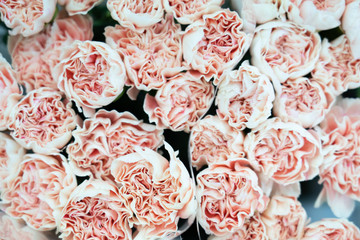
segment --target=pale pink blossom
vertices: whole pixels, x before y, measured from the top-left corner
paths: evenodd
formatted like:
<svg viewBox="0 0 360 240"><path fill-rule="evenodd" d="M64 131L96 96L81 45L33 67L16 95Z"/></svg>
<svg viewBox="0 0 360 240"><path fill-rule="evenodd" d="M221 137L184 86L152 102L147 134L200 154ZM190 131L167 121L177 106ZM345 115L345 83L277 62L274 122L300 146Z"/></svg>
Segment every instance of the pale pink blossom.
<svg viewBox="0 0 360 240"><path fill-rule="evenodd" d="M125 198L119 193L119 189L111 182L100 180L91 179L85 181L75 188L69 197L63 209L55 213L58 232L61 232L60 238L64 240L100 239L132 240L132 231L130 226L128 220L132 213L128 207L124 204Z"/></svg>
<svg viewBox="0 0 360 240"><path fill-rule="evenodd" d="M94 7L102 2L102 0L58 0L58 2L60 5L64 5L66 10L69 14L71 16L78 14L80 14L84 15L88 13Z"/></svg>
<svg viewBox="0 0 360 240"><path fill-rule="evenodd" d="M239 230L233 233L228 234L225 236L216 236L214 235L209 237L208 240L269 240L268 235L267 237L265 226L261 219L261 216L259 212L256 212L253 216L246 220L244 226Z"/></svg>
<svg viewBox="0 0 360 240"><path fill-rule="evenodd" d="M173 17L168 14L165 19L140 33L117 25L114 27L105 27L106 42L120 54L125 63L128 79L126 85L134 87L139 90L143 90L148 91L152 89L160 89L166 81L164 76L172 76L183 69L179 69L182 65L181 28L179 24L175 24ZM130 98L135 99L137 94L131 92L129 94Z"/></svg>
<svg viewBox="0 0 360 240"><path fill-rule="evenodd" d="M360 136L360 99L341 99L336 104L326 116L323 122L320 123L319 134L320 132L323 148L324 162L320 167L320 179L319 183L323 183L323 189L318 198L316 204L318 207L322 202L327 201L334 214L339 217L348 217L354 209L354 200L360 201L360 145L358 140Z"/></svg>
<svg viewBox="0 0 360 240"><path fill-rule="evenodd" d="M178 22L185 25L193 23L195 21L200 19L203 15L211 13L216 11L220 9L221 5L226 1L222 0L187 0L183 1L173 0L163 0L162 2L167 13L171 13Z"/></svg>
<svg viewBox="0 0 360 240"><path fill-rule="evenodd" d="M353 223L345 219L338 219L335 218L331 219L323 219L319 221L310 224L306 226L304 235L301 240L339 240L360 240L360 231L358 227Z"/></svg>
<svg viewBox="0 0 360 240"><path fill-rule="evenodd" d="M107 0L107 7L109 10L113 19L115 20L124 27L128 28L134 31L138 31L142 32L151 26L159 22L163 19L164 11L162 3L162 0L124 0L120 1L116 0Z"/></svg>
<svg viewBox="0 0 360 240"><path fill-rule="evenodd" d="M254 168L268 178L282 185L289 185L314 178L319 172L319 167L323 160L320 139L317 133L312 130L307 130L300 125L290 122L283 122L278 118L272 118L267 120L258 127L254 129L245 137L244 148L247 152L247 157Z"/></svg>
<svg viewBox="0 0 360 240"><path fill-rule="evenodd" d="M55 13L56 5L57 0L33 0L29 1L9 0L4 0L0 2L0 11L1 19L10 30L10 35L14 35L21 34L25 37L39 33L43 29L45 24L51 21L52 18Z"/></svg>
<svg viewBox="0 0 360 240"><path fill-rule="evenodd" d="M10 36L8 40L9 44L8 46L10 54L12 58L12 64L17 73L17 76L19 83L23 84L28 92L41 87L49 87L53 89L58 89L56 79L53 79L52 73L54 68L60 61L60 56L64 49L74 41L79 40L83 41L91 39L93 35L92 28L92 21L90 17L86 16L77 16L69 17L63 12L61 12L52 25L48 25L43 31L30 37L25 38L21 36Z"/></svg>
<svg viewBox="0 0 360 240"><path fill-rule="evenodd" d="M189 132L199 119L207 112L211 105L215 94L213 85L205 80L198 72L188 71L184 73L183 72L173 77L167 79L166 83L159 89L154 97L148 94L146 95L144 103L144 111L148 114L150 122L155 122L159 128L168 128L174 131L182 131Z"/></svg>
<svg viewBox="0 0 360 240"><path fill-rule="evenodd" d="M273 112L275 116L280 117L285 122L294 122L299 124L306 128L310 128L316 126L324 119L325 115L330 109L333 103L333 98L328 99L328 94L325 94L322 86L317 82L312 79L310 79L303 77L295 79L289 79L281 85L280 91L276 93Z"/></svg>
<svg viewBox="0 0 360 240"><path fill-rule="evenodd" d="M343 35L329 43L327 39L323 39L322 46L320 56L318 61L315 66L315 68L312 72L312 78L328 88L335 95L339 95L346 91L347 89L351 89L360 87L360 59L355 59L351 52L349 41L345 35Z"/></svg>
<svg viewBox="0 0 360 240"><path fill-rule="evenodd" d="M360 59L360 38L359 34L360 28L360 0L355 0L353 1L347 1L347 4L342 19L342 29L344 30L347 37L348 38L352 53L355 59Z"/></svg>
<svg viewBox="0 0 360 240"><path fill-rule="evenodd" d="M196 211L195 190L195 185L184 165L177 156L178 152L174 152L170 145L165 142L165 148L168 152L170 156L170 162L158 153L150 149L145 149L135 148L135 152L118 158L112 163L111 172L118 186L120 192L125 199L125 205L131 209L133 213L129 221L131 225L137 229L134 239L138 240L153 239L158 239L167 236L174 236L179 234L179 228L178 223L180 219L185 219L189 218L193 220Z"/></svg>
<svg viewBox="0 0 360 240"><path fill-rule="evenodd" d="M319 31L331 29L340 26L340 19L345 9L345 0L288 0L285 8L286 10L287 16L290 20L299 24L305 25L309 25L314 27Z"/></svg>
<svg viewBox="0 0 360 240"><path fill-rule="evenodd" d="M30 92L16 104L12 110L9 118L10 122L8 127L11 131L11 136L26 149L32 149L34 152L47 154L54 153L58 153L68 142L72 136L72 130L75 129L77 122L80 120L71 107L71 102L61 102L62 96L59 92L46 88L40 88Z"/></svg>
<svg viewBox="0 0 360 240"><path fill-rule="evenodd" d="M232 8L238 12L245 20L252 22L255 24L262 24L270 21L276 19L286 20L285 13L285 7L288 1L289 0L245 0L247 1L230 0Z"/></svg>
<svg viewBox="0 0 360 240"><path fill-rule="evenodd" d="M58 79L58 86L60 90L64 92L68 99L74 101L79 111L84 113L86 117L92 116L96 109L107 105L111 103L122 93L126 77L126 73L124 65L120 57L115 50L105 43L94 41L83 41L75 40L72 45L65 49L61 56L61 62L55 68L53 74L54 79Z"/></svg>
<svg viewBox="0 0 360 240"><path fill-rule="evenodd" d="M273 87L268 77L260 72L257 68L248 64L248 62L244 62L238 70L234 70L222 75L219 86L215 102L218 108L217 113L221 120L228 121L229 125L242 131L245 127L250 128L254 128L266 120L270 116L275 96Z"/></svg>
<svg viewBox="0 0 360 240"><path fill-rule="evenodd" d="M163 143L163 131L156 129L154 125L144 123L136 118L134 115L129 112L120 113L114 110L109 112L105 110L101 109L92 118L84 120L83 127L79 127L73 132L74 142L68 145L67 149L68 157L70 164L74 169L75 174L82 176L91 175L97 178L109 176L111 163L118 157L134 152L135 145L144 148L149 148L156 151Z"/></svg>
<svg viewBox="0 0 360 240"><path fill-rule="evenodd" d="M266 233L269 239L290 240L296 240L301 239L304 233L305 226L307 223L307 215L305 210L302 206L300 202L294 197L288 197L277 195L271 198L267 208L261 215L261 219L264 224L266 229Z"/></svg>
<svg viewBox="0 0 360 240"><path fill-rule="evenodd" d="M21 97L22 91L21 91L17 82L16 73L12 68L10 64L4 59L0 53L0 130L6 130L9 119L9 115L12 109L17 102Z"/></svg>
<svg viewBox="0 0 360 240"><path fill-rule="evenodd" d="M313 28L296 24L292 22L272 21L259 26L255 32L254 38L251 44L250 52L252 57L251 62L265 74L269 76L273 83L276 91L280 88L280 83L284 82L289 78L297 78L305 75L313 70L320 54L321 46L321 41L320 36Z"/></svg>
<svg viewBox="0 0 360 240"><path fill-rule="evenodd" d="M55 221L54 212L64 206L71 193L75 188L77 184L75 175L71 171L64 156L58 155L50 156L38 154L28 154L20 164L14 174L10 181L7 182L1 195L2 201L2 206L9 215L16 218L23 219L31 228L43 231L55 229L56 225Z"/></svg>
<svg viewBox="0 0 360 240"><path fill-rule="evenodd" d="M197 215L199 223L205 230L207 234L213 234L217 236L226 236L227 234L242 230L246 221L258 211L262 212L266 208L268 201L268 197L263 192L258 183L258 178L255 172L247 166L247 160L239 158L234 160L229 160L223 163L217 163L210 166L197 175L197 199L199 203L199 207Z"/></svg>
<svg viewBox="0 0 360 240"><path fill-rule="evenodd" d="M189 149L191 157L192 165L198 169L205 165L209 165L227 160L232 158L245 157L244 146L243 148L244 133L235 129L230 127L227 122L222 120L217 116L209 115L197 122L197 124L192 128L189 143L190 148Z"/></svg>
<svg viewBox="0 0 360 240"><path fill-rule="evenodd" d="M44 234L39 231L34 230L24 224L24 223L17 219L15 219L1 212L0 213L0 239L9 240L20 240L18 239L25 240L48 240L48 239L45 234Z"/></svg>
<svg viewBox="0 0 360 240"><path fill-rule="evenodd" d="M42 55L45 51L46 46L50 31L50 26L48 25L44 30L35 35L28 37L18 36L10 36L8 39L8 47L12 60L12 65L16 73L16 78L18 79L19 83L25 86L27 92L42 87L48 87L53 89L57 89L57 82L52 78L51 71L52 70L47 63L46 59L43 59Z"/></svg>
<svg viewBox="0 0 360 240"><path fill-rule="evenodd" d="M64 12L60 12L58 16L54 21L49 32L44 51L43 51L41 56L44 62L49 66L50 70L54 69L57 64L61 61L61 54L65 48L72 44L76 40L84 41L93 39L93 22L91 17L87 15L76 15L71 17L67 16Z"/></svg>
<svg viewBox="0 0 360 240"><path fill-rule="evenodd" d="M8 181L10 181L18 169L19 164L21 163L23 159L26 152L27 151L8 135L4 133L0 132L0 193Z"/></svg>
<svg viewBox="0 0 360 240"><path fill-rule="evenodd" d="M186 29L183 38L183 56L187 65L193 69L198 71L206 76L206 80L210 80L213 76L216 80L225 71L234 68L240 61L250 45L251 36L243 31L243 22L237 13L228 9L220 9L220 10L208 15L204 15L201 20L191 23Z"/></svg>

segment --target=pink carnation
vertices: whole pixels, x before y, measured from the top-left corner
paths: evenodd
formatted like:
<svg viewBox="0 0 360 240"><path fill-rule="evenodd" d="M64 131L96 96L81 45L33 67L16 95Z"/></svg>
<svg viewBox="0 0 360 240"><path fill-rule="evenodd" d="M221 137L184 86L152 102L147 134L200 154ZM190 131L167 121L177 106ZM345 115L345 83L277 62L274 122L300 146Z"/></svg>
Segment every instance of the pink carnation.
<svg viewBox="0 0 360 240"><path fill-rule="evenodd" d="M301 240L315 240L313 239L322 240L334 239L339 240L360 240L360 230L351 222L345 219L332 219L323 219L319 221L310 224L306 226L304 235Z"/></svg>
<svg viewBox="0 0 360 240"><path fill-rule="evenodd" d="M190 0L185 1L169 0L163 0L164 7L167 13L171 13L179 23L184 24L184 25L193 23L195 21L200 19L203 15L211 13L216 11L220 9L221 5L223 5L225 1L223 0L196 0L198 1Z"/></svg>
<svg viewBox="0 0 360 240"><path fill-rule="evenodd" d="M111 172L119 188L120 193L125 197L125 205L131 209L133 213L130 222L137 229L136 233L135 240L155 239L159 238L175 236L179 234L179 228L178 223L180 218L185 219L189 218L193 220L196 209L195 192L195 188L194 183L184 165L177 157L177 152L174 152L170 145L165 142L165 147L170 156L170 162L159 154L149 149L143 150L139 148L135 148L135 152L118 158L112 163Z"/></svg>
<svg viewBox="0 0 360 240"><path fill-rule="evenodd" d="M112 102L122 93L124 84L126 79L126 74L124 65L118 54L108 45L102 42L90 41L83 41L75 40L72 45L64 50L61 56L61 62L55 68L53 75L54 79L58 79L58 88L65 93L68 99L74 101L79 111L84 113L87 118L95 113L95 109L108 105Z"/></svg>
<svg viewBox="0 0 360 240"><path fill-rule="evenodd" d="M92 175L97 178L109 176L111 163L118 157L134 152L135 146L156 150L163 144L163 131L156 129L154 125L146 124L139 120L129 112L118 113L114 110L110 112L102 109L96 113L94 117L85 120L82 128L80 127L73 131L74 142L68 145L67 151L70 164L74 169L75 173L80 176Z"/></svg>
<svg viewBox="0 0 360 240"><path fill-rule="evenodd" d="M320 167L320 183L323 183L324 187L315 205L319 206L323 201L327 201L335 215L339 217L348 217L354 209L354 200L360 201L360 177L359 173L360 169L360 154L359 152L360 144L358 140L360 136L360 99L342 99L336 104L326 116L324 120L320 125L319 131L322 141L324 158L324 162Z"/></svg>
<svg viewBox="0 0 360 240"><path fill-rule="evenodd" d="M258 183L258 178L255 172L246 166L247 160L243 159L235 159L235 160L214 164L202 171L197 176L198 189L197 196L200 208L198 211L198 221L208 234L211 233L218 236L223 236L241 230L248 219L254 215L258 211L262 212L266 207L268 199L264 194Z"/></svg>
<svg viewBox="0 0 360 240"><path fill-rule="evenodd" d="M23 160L26 150L22 147L14 140L8 135L4 133L0 132L0 194L2 193L1 192L4 187L11 179L15 175L19 165Z"/></svg>
<svg viewBox="0 0 360 240"><path fill-rule="evenodd" d="M94 7L102 2L102 0L58 0L58 2L60 5L64 5L66 10L69 14L71 16L78 14L82 14L84 15L88 13Z"/></svg>
<svg viewBox="0 0 360 240"><path fill-rule="evenodd" d="M360 38L359 34L360 28L360 0L353 0L351 1L346 1L346 6L345 11L342 18L342 29L344 30L349 42L352 53L355 59L360 59Z"/></svg>
<svg viewBox="0 0 360 240"><path fill-rule="evenodd" d="M313 70L320 54L321 46L321 41L320 36L314 29L293 23L293 22L272 21L259 26L256 30L254 38L251 44L251 62L265 74L269 76L273 83L276 91L280 88L280 83L284 82L289 78L297 78L307 74Z"/></svg>
<svg viewBox="0 0 360 240"><path fill-rule="evenodd" d="M0 130L6 130L9 119L9 115L13 107L21 97L21 91L18 85L15 71L11 67L9 63L0 55L0 97L1 95L0 102Z"/></svg>
<svg viewBox="0 0 360 240"><path fill-rule="evenodd" d="M198 169L205 165L210 165L214 163L222 162L232 158L245 157L244 147L243 146L244 136L243 132L237 130L229 126L226 121L221 120L218 116L213 116L209 115L200 120L192 129L189 142L192 165Z"/></svg>
<svg viewBox="0 0 360 240"><path fill-rule="evenodd" d="M247 1L230 0L232 8L236 10L244 19L246 21L248 21L254 24L262 24L270 21L274 19L278 19L285 20L285 7L288 0L284 1L285 0L245 0Z"/></svg>
<svg viewBox="0 0 360 240"><path fill-rule="evenodd" d="M264 224L266 229L266 233L269 239L279 239L296 240L301 239L304 233L305 226L307 222L307 215L305 210L302 206L300 202L294 197L288 197L277 195L271 198L268 206L266 210L262 213L261 218Z"/></svg>
<svg viewBox="0 0 360 240"><path fill-rule="evenodd" d="M55 210L60 209L64 206L70 194L77 185L75 176L70 170L63 156L59 155L55 156L49 156L37 154L28 154L20 164L11 179L6 185L1 195L3 201L2 205L8 214L16 218L22 218L31 227L38 230L45 231L55 229L56 226L54 214Z"/></svg>
<svg viewBox="0 0 360 240"><path fill-rule="evenodd" d="M298 124L289 122L285 123L278 118L270 118L258 127L254 129L245 137L244 148L247 152L247 157L254 168L262 173L266 177L282 185L289 185L314 178L319 172L319 167L323 160L319 136L312 130L307 130Z"/></svg>
<svg viewBox="0 0 360 240"><path fill-rule="evenodd" d="M124 27L128 28L134 31L138 31L142 32L151 26L162 20L164 13L163 5L162 4L162 0L135 0L124 0L120 1L116 0L107 0L107 7L109 10L113 19L115 20Z"/></svg>
<svg viewBox="0 0 360 240"><path fill-rule="evenodd" d="M40 32L44 27L46 23L50 22L55 12L56 6L56 0L33 0L29 1L9 0L4 0L0 2L0 9L1 19L7 27L11 29L9 33L12 35L21 34L26 37Z"/></svg>
<svg viewBox="0 0 360 240"><path fill-rule="evenodd" d="M360 87L360 59L355 59L352 53L350 48L349 41L345 35L343 35L329 43L327 39L323 39L322 45L321 52L319 60L315 66L315 68L312 72L313 79L319 82L333 92L334 95L340 95L348 89Z"/></svg>
<svg viewBox="0 0 360 240"><path fill-rule="evenodd" d="M132 240L132 231L127 220L132 214L129 208L124 205L124 198L119 192L118 188L112 183L107 181L91 179L92 180L87 180L74 189L62 210L56 212L56 221L58 229L61 233L60 238L64 240L102 239L113 239Z"/></svg>
<svg viewBox="0 0 360 240"><path fill-rule="evenodd" d="M167 15L165 19L140 33L117 25L114 27L107 27L105 30L106 42L120 54L124 61L129 79L125 84L140 90L148 91L152 89L159 89L164 85L165 81L164 76L172 76L181 70L182 62L181 29L180 25L175 23L172 15ZM137 97L133 91L127 94L133 99Z"/></svg>
<svg viewBox="0 0 360 240"><path fill-rule="evenodd" d="M260 72L257 68L248 64L248 62L244 62L238 70L231 71L223 75L220 79L220 83L215 102L218 107L217 114L223 120L228 121L229 125L242 131L245 127L250 128L254 128L266 120L270 116L275 96L273 87L268 77Z"/></svg>
<svg viewBox="0 0 360 240"><path fill-rule="evenodd" d="M290 20L299 24L305 25L309 25L314 27L319 31L331 29L340 26L340 19L345 9L345 0L288 0L285 8L286 8L287 15Z"/></svg>
<svg viewBox="0 0 360 240"><path fill-rule="evenodd" d="M12 131L11 136L26 149L32 149L34 152L47 154L60 152L60 149L64 147L72 137L72 130L75 129L77 122L80 120L71 107L71 102L65 103L61 101L62 96L59 92L46 88L41 88L30 92L15 105L10 114L10 123L7 127Z"/></svg>
<svg viewBox="0 0 360 240"><path fill-rule="evenodd" d="M182 131L189 132L199 119L207 112L211 105L215 94L213 85L205 80L202 75L196 72L188 71L167 79L166 83L159 89L154 97L148 94L146 95L144 103L144 110L149 116L150 122L155 122L159 128L169 128L174 131Z"/></svg>
<svg viewBox="0 0 360 240"><path fill-rule="evenodd" d="M13 218L1 212L0 213L0 239L9 240L20 240L18 239L25 240L48 240L48 239L45 234L42 233L38 231L34 230L27 226L23 224L20 220L16 219Z"/></svg>
<svg viewBox="0 0 360 240"><path fill-rule="evenodd" d="M44 30L39 33L29 37L15 36L10 36L8 40L8 47L12 60L12 66L16 72L19 83L24 85L27 92L42 87L48 87L53 89L57 89L57 85L56 81L52 77L51 70L45 59L43 59L42 54L45 50L49 36L50 30L50 26L47 26Z"/></svg>
<svg viewBox="0 0 360 240"><path fill-rule="evenodd" d="M276 93L276 96L274 104L274 115L281 118L283 122L288 122L288 121L297 123L301 125L305 128L310 128L316 126L324 119L325 115L330 109L334 102L335 96L331 91L326 92L326 88L323 88L317 81L303 77L295 79L289 79L281 85L280 91Z"/></svg>
<svg viewBox="0 0 360 240"><path fill-rule="evenodd" d="M55 20L50 29L48 35L44 52L42 52L42 58L44 62L48 65L52 71L61 60L61 54L65 48L72 44L76 40L84 41L93 39L93 22L91 17L87 15L77 15L69 17L62 11Z"/></svg>
<svg viewBox="0 0 360 240"><path fill-rule="evenodd" d="M243 21L236 12L231 11L228 9L222 9L211 14L204 15L201 20L194 22L187 27L183 39L183 56L187 65L205 75L207 80L210 80L213 76L216 79L226 70L234 68L240 61L250 45L251 37L243 31Z"/></svg>
<svg viewBox="0 0 360 240"><path fill-rule="evenodd" d="M269 240L269 239L266 233L266 229L264 224L262 220L261 221L261 216L259 212L256 212L253 216L246 220L244 226L239 230L233 233L229 234L225 236L212 236L207 239L209 240Z"/></svg>

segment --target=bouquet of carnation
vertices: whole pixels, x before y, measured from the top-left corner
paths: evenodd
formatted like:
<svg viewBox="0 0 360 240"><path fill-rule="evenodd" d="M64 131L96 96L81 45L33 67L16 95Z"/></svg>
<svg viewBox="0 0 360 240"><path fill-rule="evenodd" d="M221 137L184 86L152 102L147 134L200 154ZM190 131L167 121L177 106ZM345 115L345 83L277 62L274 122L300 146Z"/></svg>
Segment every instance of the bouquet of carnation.
<svg viewBox="0 0 360 240"><path fill-rule="evenodd" d="M248 239L275 240L360 239L360 0L106 0L35 0L31 1L3 0L0 4L0 34L3 38L0 46L0 239L63 240L146 240L199 239L219 240Z"/></svg>

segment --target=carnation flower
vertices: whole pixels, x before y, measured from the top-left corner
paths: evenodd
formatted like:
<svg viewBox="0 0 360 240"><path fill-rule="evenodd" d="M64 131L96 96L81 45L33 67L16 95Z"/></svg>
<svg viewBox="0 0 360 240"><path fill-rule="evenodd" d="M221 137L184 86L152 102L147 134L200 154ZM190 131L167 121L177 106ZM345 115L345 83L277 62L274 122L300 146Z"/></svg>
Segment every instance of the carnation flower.
<svg viewBox="0 0 360 240"><path fill-rule="evenodd" d="M246 220L244 226L239 230L233 233L231 233L225 236L221 236L219 237L214 235L209 237L208 240L269 240L268 235L267 237L265 226L261 219L261 216L259 212L256 212L253 216Z"/></svg>
<svg viewBox="0 0 360 240"><path fill-rule="evenodd" d="M307 130L295 123L287 122L283 122L278 118L270 118L258 127L254 129L245 137L244 148L247 152L247 157L254 168L268 178L282 185L289 185L314 178L319 172L319 167L323 160L319 136L312 130Z"/></svg>
<svg viewBox="0 0 360 240"><path fill-rule="evenodd" d="M128 28L134 31L142 31L162 20L164 13L163 5L161 0L147 0L143 1L137 0L124 0L120 1L114 0L107 0L107 7L109 10L113 19L115 20L124 27Z"/></svg>
<svg viewBox="0 0 360 240"><path fill-rule="evenodd" d="M0 132L0 195L2 190L7 183L14 175L18 169L19 164L21 163L26 152L26 150L22 147L8 135L4 133Z"/></svg>
<svg viewBox="0 0 360 240"><path fill-rule="evenodd" d="M3 58L0 53L0 96L1 94L0 103L0 131L6 130L9 119L9 115L13 107L21 97L21 91L17 83L16 74L7 61Z"/></svg>
<svg viewBox="0 0 360 240"><path fill-rule="evenodd" d="M74 172L80 176L92 175L97 178L110 176L110 168L112 161L121 156L134 152L135 146L156 150L163 144L163 131L156 129L154 125L147 124L137 119L134 115L129 112L118 113L114 110L109 112L105 110L101 109L91 118L84 121L83 127L80 127L73 131L74 142L68 145L67 150L70 165L74 168Z"/></svg>
<svg viewBox="0 0 360 240"><path fill-rule="evenodd" d="M287 15L290 20L299 24L306 25L310 25L314 27L319 31L331 29L340 26L340 19L345 9L345 0L289 0L287 1L286 9Z"/></svg>
<svg viewBox="0 0 360 240"><path fill-rule="evenodd" d="M60 211L56 211L56 220L58 229L61 233L60 238L64 240L100 239L117 239L132 240L132 231L127 220L132 214L130 210L124 205L124 198L119 192L118 188L112 183L107 181L91 179L83 182L71 193L64 208Z"/></svg>
<svg viewBox="0 0 360 240"><path fill-rule="evenodd" d="M359 37L360 26L359 22L360 16L360 2L359 0L356 0L352 1L347 1L347 4L342 19L342 29L344 30L347 37L348 38L352 53L355 59L360 59L360 35Z"/></svg>
<svg viewBox="0 0 360 240"><path fill-rule="evenodd" d="M17 36L10 36L8 39L8 47L12 60L12 65L16 73L16 78L18 79L19 83L25 86L27 92L42 87L48 87L53 89L57 89L57 82L53 79L51 74L51 70L45 59L43 59L42 55L45 51L46 45L49 38L50 27L48 26L42 31L34 35L29 37Z"/></svg>
<svg viewBox="0 0 360 240"><path fill-rule="evenodd" d="M189 67L205 75L207 80L210 80L213 76L216 79L226 70L234 68L239 62L249 47L251 39L250 35L243 31L243 22L237 13L228 9L222 9L211 14L204 15L201 20L194 22L187 27L183 39L183 56L186 63Z"/></svg>
<svg viewBox="0 0 360 240"><path fill-rule="evenodd" d="M112 102L122 93L126 75L124 64L118 54L108 45L102 42L90 41L83 41L75 40L72 45L65 50L61 56L61 61L56 67L53 73L54 79L58 79L58 86L60 90L64 92L69 99L74 101L77 106L79 111L84 113L86 117L92 116L97 108L108 105Z"/></svg>
<svg viewBox="0 0 360 240"><path fill-rule="evenodd" d="M360 59L355 59L351 51L349 41L345 35L343 35L329 43L327 39L323 39L320 57L318 62L316 63L315 68L312 72L313 79L317 81L324 86L325 86L335 95L340 95L348 89L360 87Z"/></svg>
<svg viewBox="0 0 360 240"><path fill-rule="evenodd" d="M360 240L360 230L351 222L345 219L337 219L323 219L319 221L310 224L306 226L304 235L301 240L311 240L315 239L322 240L332 239L341 240L350 240L348 239L356 240Z"/></svg>
<svg viewBox="0 0 360 240"><path fill-rule="evenodd" d="M91 17L87 15L77 15L69 17L62 11L54 21L54 22L49 31L44 52L42 52L42 59L49 67L52 71L61 60L61 54L65 48L72 44L76 40L84 41L93 39L93 22Z"/></svg>
<svg viewBox="0 0 360 240"><path fill-rule="evenodd" d="M258 211L263 211L266 207L268 199L264 194L258 183L258 178L255 172L246 166L248 160L244 159L236 159L226 161L228 162L214 164L202 171L197 176L197 180L198 186L197 197L200 207L198 211L198 220L200 224L205 230L207 234L211 233L218 236L223 236L241 230L248 219L254 215Z"/></svg>
<svg viewBox="0 0 360 240"><path fill-rule="evenodd" d="M189 149L191 156L192 165L198 169L199 169L204 165L209 165L227 160L232 158L245 157L244 147L243 146L244 136L243 132L237 130L229 126L226 121L221 120L218 116L213 116L209 115L197 122L197 124L192 129L189 141Z"/></svg>
<svg viewBox="0 0 360 240"><path fill-rule="evenodd" d="M321 40L319 34L315 32L313 28L302 26L291 22L273 21L259 26L255 32L254 38L251 44L251 62L265 74L269 76L273 82L276 91L280 88L280 83L284 82L289 78L297 78L307 74L313 70L319 57L321 46Z"/></svg>
<svg viewBox="0 0 360 240"><path fill-rule="evenodd" d="M179 72L182 65L181 29L180 25L175 23L172 15L167 15L165 19L140 33L117 25L114 27L105 27L106 42L120 54L124 61L129 79L125 84L140 90L148 91L152 89L158 89L162 87L165 82L165 77L174 75ZM131 99L136 99L136 90L128 93Z"/></svg>
<svg viewBox="0 0 360 240"><path fill-rule="evenodd" d="M36 231L25 225L17 219L15 219L1 212L0 213L0 239L13 240L35 240L33 239L40 240L48 240L48 238L42 233L38 231Z"/></svg>
<svg viewBox="0 0 360 240"><path fill-rule="evenodd" d="M277 195L271 198L267 208L262 214L261 217L266 229L266 233L269 239L281 239L296 240L301 239L304 233L304 229L307 222L307 215L305 210L302 206L300 202L294 197L288 197Z"/></svg>
<svg viewBox="0 0 360 240"><path fill-rule="evenodd" d="M284 1L285 0L249 0L245 1L231 0L231 5L245 20L259 24L262 24L270 21L274 19L278 19L285 20L285 7L288 0Z"/></svg>
<svg viewBox="0 0 360 240"><path fill-rule="evenodd" d="M26 149L32 149L34 152L47 154L60 152L60 149L66 145L72 136L72 131L80 120L71 107L71 102L66 103L61 101L62 97L59 92L46 88L40 88L30 92L15 105L11 112L9 117L10 123L8 127L11 131L11 136Z"/></svg>
<svg viewBox="0 0 360 240"><path fill-rule="evenodd" d="M220 9L220 6L224 4L225 0L202 0L198 1L190 0L185 1L169 0L163 0L164 7L167 13L171 13L178 22L185 25L193 23L195 21L200 19L203 15L211 13L216 11Z"/></svg>
<svg viewBox="0 0 360 240"><path fill-rule="evenodd" d="M326 113L330 110L335 98L330 92L326 94L322 86L317 82L312 79L310 79L303 77L295 79L289 79L281 85L280 91L276 93L276 96L274 104L274 115L281 118L283 122L288 122L288 121L297 123L301 125L305 128L310 128L319 124L324 118Z"/></svg>
<svg viewBox="0 0 360 240"><path fill-rule="evenodd" d="M216 98L215 103L218 107L217 114L223 120L228 121L229 125L242 131L245 127L250 128L256 127L261 123L265 121L271 114L271 110L273 106L272 101L273 103L275 97L273 88L269 78L265 75L260 73L258 69L248 64L248 62L244 62L238 70L231 71L223 75L220 80L221 81Z"/></svg>
<svg viewBox="0 0 360 240"><path fill-rule="evenodd" d="M148 114L150 122L155 122L159 128L169 128L174 131L182 131L189 132L199 119L207 112L211 105L215 94L213 85L205 80L198 72L188 71L184 73L183 72L173 77L169 78L163 86L159 89L154 97L148 94L146 95L144 103L144 111Z"/></svg>
<svg viewBox="0 0 360 240"><path fill-rule="evenodd" d="M354 208L354 200L360 201L360 177L359 173L360 167L360 161L359 144L358 140L360 136L360 99L343 99L338 102L325 117L324 121L320 123L318 130L321 136L323 148L324 162L320 167L320 179L319 183L323 183L324 187L317 200L316 206L319 206L322 202L327 201L334 214L339 217L349 217Z"/></svg>
<svg viewBox="0 0 360 240"><path fill-rule="evenodd" d="M118 186L120 192L125 199L125 205L131 209L133 214L129 221L137 228L135 240L155 239L173 236L179 234L179 228L178 224L180 219L192 219L196 210L196 202L194 198L195 192L195 188L194 183L184 165L177 157L177 152L174 152L170 145L165 142L165 147L170 156L170 162L159 154L151 149L145 149L135 148L135 152L118 158L112 163L111 172Z"/></svg>
<svg viewBox="0 0 360 240"><path fill-rule="evenodd" d="M17 72L17 76L19 83L23 84L28 92L41 87L49 87L57 90L57 81L53 78L52 73L55 67L61 60L60 56L64 49L74 41L79 40L83 41L91 39L93 35L92 28L92 21L90 17L84 16L79 16L69 17L62 12L61 12L54 22L52 26L48 25L44 30L37 34L27 38L20 36L10 36L8 40L9 44L8 46L12 59L12 65Z"/></svg>
<svg viewBox="0 0 360 240"><path fill-rule="evenodd" d="M2 201L2 206L9 215L16 218L22 218L31 227L38 230L45 231L55 229L56 225L54 215L54 211L62 208L65 204L67 199L77 184L75 175L70 170L64 157L60 155L53 156L49 156L37 154L28 154L20 164L10 179L5 186L1 195ZM17 167L16 165L11 167Z"/></svg>
<svg viewBox="0 0 360 240"><path fill-rule="evenodd" d="M49 22L52 18L55 12L56 6L56 0L33 0L29 1L9 0L4 0L0 2L0 11L1 19L9 29L12 29L8 32L12 35L21 34L25 37L38 33L43 29L45 24Z"/></svg>
<svg viewBox="0 0 360 240"><path fill-rule="evenodd" d="M94 7L102 2L102 0L58 0L58 2L60 5L64 5L66 10L69 14L70 16L78 14L82 14L84 15L88 13Z"/></svg>

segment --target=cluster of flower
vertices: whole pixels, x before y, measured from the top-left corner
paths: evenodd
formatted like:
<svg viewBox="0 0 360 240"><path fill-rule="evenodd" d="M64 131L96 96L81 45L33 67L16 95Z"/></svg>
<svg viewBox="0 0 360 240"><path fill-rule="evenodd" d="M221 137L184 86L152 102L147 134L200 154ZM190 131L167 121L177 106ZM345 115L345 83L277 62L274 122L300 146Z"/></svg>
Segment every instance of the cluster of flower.
<svg viewBox="0 0 360 240"><path fill-rule="evenodd" d="M12 61L10 65L4 58L0 58L0 131L0 166L0 209L9 214L0 216L0 238L48 239L38 231L57 230L61 239L171 239L179 235L197 219L211 239L360 239L360 230L346 219L354 211L355 201L360 201L360 99L341 98L344 91L360 87L360 20L360 0L232 0L233 10L222 8L223 0L180 1L176 0L108 0L106 5L111 16L118 24L104 28L105 42L93 41L93 19L86 13L102 2L98 0L41 0L27 1L5 0L0 2L1 19L9 29L8 48ZM323 187L315 205L327 201L335 215L343 219L326 219L309 224L305 210L297 199L300 194L300 182L310 180L318 176ZM189 133L189 156L192 166L198 170L195 181L171 146L164 139L164 129ZM130 99L136 101L140 91L147 91L142 109L154 125L141 121L131 113L102 109L120 97L125 90ZM322 39L318 32L339 27L345 31L334 40ZM206 115L214 101L216 115ZM251 56L235 70L248 50ZM166 149L169 160L162 156L162 145Z"/></svg>

